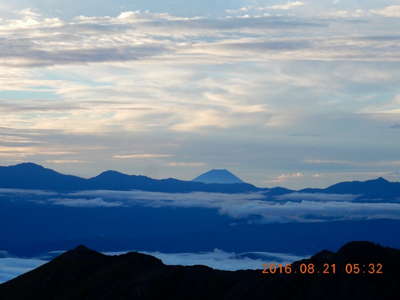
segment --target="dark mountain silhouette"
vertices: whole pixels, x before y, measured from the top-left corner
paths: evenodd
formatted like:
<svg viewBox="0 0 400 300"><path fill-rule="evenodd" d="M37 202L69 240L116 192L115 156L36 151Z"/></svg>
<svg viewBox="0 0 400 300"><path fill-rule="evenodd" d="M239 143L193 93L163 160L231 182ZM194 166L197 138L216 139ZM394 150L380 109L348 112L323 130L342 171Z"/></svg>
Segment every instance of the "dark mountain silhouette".
<svg viewBox="0 0 400 300"><path fill-rule="evenodd" d="M326 264L336 264L337 271L335 275L321 274L307 275L295 274L265 275L258 271L219 271L203 266L166 266L158 259L151 256L132 252L118 256L107 256L81 246L63 254L46 264L0 286L0 299L15 300L35 299L46 300L83 299L88 300L143 299L260 299L281 300L285 299L308 300L358 299L369 300L397 300L400 296L400 251L367 242L353 242L343 246L338 252L322 251L309 259L293 263L294 270L302 264L314 264L318 268ZM347 263L365 265L378 262L383 265L382 274L346 274L344 270Z"/></svg>
<svg viewBox="0 0 400 300"><path fill-rule="evenodd" d="M0 167L0 188L33 189L55 190L60 191L87 190L113 189L116 190L130 190L135 189L147 191L172 192L186 192L201 191L208 192L237 193L255 191L260 189L252 185L246 183L228 184L206 184L198 182L177 180L172 178L159 180L150 178L145 176L127 175L116 171L106 171L95 177L88 179L81 178L76 176L62 174L33 163L24 163L13 166Z"/></svg>
<svg viewBox="0 0 400 300"><path fill-rule="evenodd" d="M229 171L225 169L213 169L193 179L193 181L207 183L231 184L244 183L241 179L236 176Z"/></svg>

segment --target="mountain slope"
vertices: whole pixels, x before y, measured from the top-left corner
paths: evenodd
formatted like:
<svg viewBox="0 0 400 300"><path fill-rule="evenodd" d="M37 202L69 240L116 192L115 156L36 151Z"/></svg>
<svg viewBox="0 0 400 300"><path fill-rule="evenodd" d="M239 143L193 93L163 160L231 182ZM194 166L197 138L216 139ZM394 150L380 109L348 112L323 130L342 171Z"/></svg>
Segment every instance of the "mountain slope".
<svg viewBox="0 0 400 300"><path fill-rule="evenodd" d="M179 266L167 266L155 257L137 253L130 253L118 256L106 256L81 246L63 254L52 261L38 268L0 286L0 299L14 300L31 299L51 300L82 299L90 300L127 299L268 299L328 300L339 299L390 300L399 299L400 293L399 281L400 251L366 242L353 242L343 246L337 253L323 251L307 260L294 263L294 268L302 263L321 266L325 263L337 265L338 271L336 275L317 274L311 275L265 275L258 271L240 271L232 272L215 270L202 266L183 267ZM369 264L378 262L384 265L383 274L367 275L368 274L348 275L343 271L346 263Z"/></svg>
<svg viewBox="0 0 400 300"><path fill-rule="evenodd" d="M0 187L3 188L30 189L41 189L64 190L64 189L71 190L78 189L85 186L86 180L76 176L62 174L50 169L45 168L39 165L32 163L24 163L12 166L0 166Z"/></svg>

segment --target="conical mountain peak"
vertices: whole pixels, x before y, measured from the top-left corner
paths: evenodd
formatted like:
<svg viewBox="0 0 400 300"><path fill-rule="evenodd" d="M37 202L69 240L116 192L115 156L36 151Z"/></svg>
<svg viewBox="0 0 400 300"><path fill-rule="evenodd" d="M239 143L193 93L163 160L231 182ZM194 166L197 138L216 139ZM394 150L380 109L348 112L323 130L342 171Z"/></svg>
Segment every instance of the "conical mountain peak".
<svg viewBox="0 0 400 300"><path fill-rule="evenodd" d="M231 184L244 183L242 180L235 175L229 171L225 169L214 169L202 174L194 179L192 181L207 183Z"/></svg>

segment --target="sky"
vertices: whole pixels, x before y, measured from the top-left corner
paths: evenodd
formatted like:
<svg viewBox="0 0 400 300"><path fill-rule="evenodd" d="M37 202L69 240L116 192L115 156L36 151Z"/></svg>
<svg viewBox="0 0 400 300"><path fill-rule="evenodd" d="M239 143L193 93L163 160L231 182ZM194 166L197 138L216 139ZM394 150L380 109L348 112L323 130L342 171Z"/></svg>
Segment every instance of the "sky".
<svg viewBox="0 0 400 300"><path fill-rule="evenodd" d="M227 168L244 180L262 187L283 186L291 188L322 187L344 180L364 180L381 176L393 181L400 180L399 136L400 132L400 0L294 1L206 0L200 1L166 0L68 1L32 0L0 1L0 166L29 161L63 172L86 177L94 176L104 170L112 169L131 174L141 174L156 178L172 177L189 180L211 168Z"/></svg>

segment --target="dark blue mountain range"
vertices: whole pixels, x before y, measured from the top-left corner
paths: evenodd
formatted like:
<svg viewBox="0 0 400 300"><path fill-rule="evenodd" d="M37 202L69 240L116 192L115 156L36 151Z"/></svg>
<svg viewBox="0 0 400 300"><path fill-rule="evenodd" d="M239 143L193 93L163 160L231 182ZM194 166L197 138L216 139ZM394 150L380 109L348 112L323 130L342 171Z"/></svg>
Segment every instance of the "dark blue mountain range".
<svg viewBox="0 0 400 300"><path fill-rule="evenodd" d="M99 190L103 189L112 190L139 190L176 193L179 192L192 192L196 191L228 193L239 193L255 191L260 189L248 183L225 184L211 183L205 184L205 183L190 181L184 181L171 178L158 180L144 176L128 175L115 171L106 171L92 178L87 179L75 176L62 174L33 163L23 163L14 166L0 167L0 188L35 189L64 191L85 190Z"/></svg>

